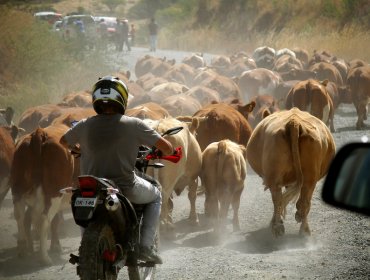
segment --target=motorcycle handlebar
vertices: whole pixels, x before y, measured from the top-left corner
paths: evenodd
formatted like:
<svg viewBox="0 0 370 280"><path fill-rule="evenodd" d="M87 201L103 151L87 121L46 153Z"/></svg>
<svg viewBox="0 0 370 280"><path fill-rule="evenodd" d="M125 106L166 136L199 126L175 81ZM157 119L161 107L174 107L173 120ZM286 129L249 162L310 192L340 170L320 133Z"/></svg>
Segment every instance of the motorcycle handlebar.
<svg viewBox="0 0 370 280"><path fill-rule="evenodd" d="M176 149L175 147L174 153L171 155L162 155L160 151L156 150L151 150L154 151L150 153L145 157L147 160L158 159L162 159L170 161L174 163L177 163L182 157L182 147L177 147Z"/></svg>

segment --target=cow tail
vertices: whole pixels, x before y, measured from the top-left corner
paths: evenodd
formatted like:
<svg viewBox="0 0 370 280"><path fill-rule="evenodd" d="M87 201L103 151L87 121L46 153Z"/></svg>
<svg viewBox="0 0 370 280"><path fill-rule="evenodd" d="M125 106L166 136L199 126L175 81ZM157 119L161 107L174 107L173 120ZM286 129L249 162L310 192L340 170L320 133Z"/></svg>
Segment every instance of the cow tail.
<svg viewBox="0 0 370 280"><path fill-rule="evenodd" d="M33 162L35 163L33 167L33 173L34 183L39 184L41 183L42 177L41 165L42 157L42 146L45 141L46 137L46 135L45 131L41 128L37 128L32 134L31 136L30 143L30 149L33 156Z"/></svg>
<svg viewBox="0 0 370 280"><path fill-rule="evenodd" d="M283 215L285 218L286 211L286 207L291 200L294 204L299 197L300 193L303 183L303 175L301 167L300 155L299 148L299 140L301 132L301 127L298 121L293 119L287 123L286 127L286 131L287 135L290 140L292 157L293 160L292 165L293 165L296 177L296 184L286 187L283 193L282 201L283 209Z"/></svg>
<svg viewBox="0 0 370 280"><path fill-rule="evenodd" d="M224 162L226 150L227 149L226 142L223 140L218 143L217 158L217 176L220 180L218 180L217 179L217 184L216 189L218 190L220 186L220 181L223 177L222 175Z"/></svg>

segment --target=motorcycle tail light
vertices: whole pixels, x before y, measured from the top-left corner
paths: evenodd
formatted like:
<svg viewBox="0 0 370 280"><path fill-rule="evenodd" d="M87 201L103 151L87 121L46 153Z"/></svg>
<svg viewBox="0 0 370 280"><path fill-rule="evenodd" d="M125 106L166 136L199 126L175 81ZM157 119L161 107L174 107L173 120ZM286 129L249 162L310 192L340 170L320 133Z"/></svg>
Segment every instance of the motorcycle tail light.
<svg viewBox="0 0 370 280"><path fill-rule="evenodd" d="M116 256L117 256L116 252L114 251L105 250L103 253L103 258L104 260L112 263L116 260Z"/></svg>
<svg viewBox="0 0 370 280"><path fill-rule="evenodd" d="M97 186L98 184L97 180L92 177L78 177L81 194L84 197L93 197L96 193Z"/></svg>

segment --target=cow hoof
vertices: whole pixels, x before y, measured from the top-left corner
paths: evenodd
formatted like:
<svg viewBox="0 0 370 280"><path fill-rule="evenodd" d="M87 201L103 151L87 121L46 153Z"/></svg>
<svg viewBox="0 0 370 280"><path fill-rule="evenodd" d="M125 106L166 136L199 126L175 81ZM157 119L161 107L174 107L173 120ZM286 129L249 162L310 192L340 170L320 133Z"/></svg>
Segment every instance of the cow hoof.
<svg viewBox="0 0 370 280"><path fill-rule="evenodd" d="M18 257L23 258L28 256L32 254L34 249L29 246L27 241L23 240L24 241L18 241L17 243L18 253Z"/></svg>
<svg viewBox="0 0 370 280"><path fill-rule="evenodd" d="M241 230L240 226L234 226L233 228L233 232L237 232L241 231Z"/></svg>
<svg viewBox="0 0 370 280"><path fill-rule="evenodd" d="M311 234L310 228L309 228L307 224L307 226L301 225L299 233L301 236L310 236Z"/></svg>
<svg viewBox="0 0 370 280"><path fill-rule="evenodd" d="M48 256L42 256L40 260L41 265L45 266L49 266L52 265L52 261L50 257Z"/></svg>
<svg viewBox="0 0 370 280"><path fill-rule="evenodd" d="M284 235L285 233L285 229L283 224L281 223L277 224L273 224L272 227L272 233L274 237L280 237Z"/></svg>
<svg viewBox="0 0 370 280"><path fill-rule="evenodd" d="M49 249L50 253L57 254L58 254L62 253L62 249L60 245L54 245L49 247L51 248Z"/></svg>
<svg viewBox="0 0 370 280"><path fill-rule="evenodd" d="M295 219L297 222L298 223L302 222L302 218L298 211L295 213Z"/></svg>
<svg viewBox="0 0 370 280"><path fill-rule="evenodd" d="M196 219L189 218L189 221L190 225L195 226L199 226L200 224L199 225L199 221L200 220Z"/></svg>

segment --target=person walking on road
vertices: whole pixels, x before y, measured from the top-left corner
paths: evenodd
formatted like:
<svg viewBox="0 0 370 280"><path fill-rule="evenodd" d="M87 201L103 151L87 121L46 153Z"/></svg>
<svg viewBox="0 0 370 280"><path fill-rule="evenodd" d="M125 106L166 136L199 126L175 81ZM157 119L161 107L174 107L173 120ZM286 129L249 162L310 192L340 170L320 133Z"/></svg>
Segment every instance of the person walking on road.
<svg viewBox="0 0 370 280"><path fill-rule="evenodd" d="M127 50L131 52L131 48L129 40L129 26L128 21L127 19L119 20L117 19L117 31L118 36L117 41L118 39L117 50L121 52L122 52L125 44L126 44Z"/></svg>
<svg viewBox="0 0 370 280"><path fill-rule="evenodd" d="M136 28L134 24L131 24L130 34L131 36L131 44L129 45L134 46L135 42L136 30Z"/></svg>
<svg viewBox="0 0 370 280"><path fill-rule="evenodd" d="M157 41L158 29L158 25L155 20L155 18L151 18L151 20L148 26L150 38L150 51L151 51L155 52L157 47Z"/></svg>

